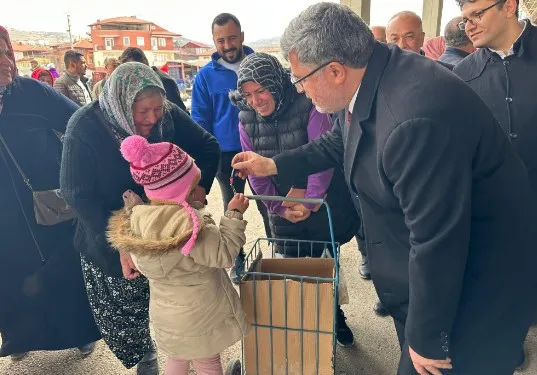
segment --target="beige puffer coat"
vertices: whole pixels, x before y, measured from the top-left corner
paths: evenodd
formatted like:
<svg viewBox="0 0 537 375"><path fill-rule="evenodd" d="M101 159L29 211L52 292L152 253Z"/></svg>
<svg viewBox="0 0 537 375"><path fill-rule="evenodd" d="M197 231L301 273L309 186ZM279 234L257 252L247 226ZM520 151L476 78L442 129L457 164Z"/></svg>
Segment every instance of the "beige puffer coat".
<svg viewBox="0 0 537 375"><path fill-rule="evenodd" d="M137 268L150 282L150 316L158 349L170 357L188 360L206 358L217 354L240 340L249 330L250 326L242 309L239 297L223 267L233 263L245 241L246 222L238 212L229 212L222 218L218 228L210 217L198 211L202 228L190 256L183 256L180 251L181 245L190 237L192 230L191 220L184 209L177 205L161 205L153 203L149 205L136 205L129 214L124 211L116 212L110 220L108 235L109 241L116 249L130 253Z"/></svg>

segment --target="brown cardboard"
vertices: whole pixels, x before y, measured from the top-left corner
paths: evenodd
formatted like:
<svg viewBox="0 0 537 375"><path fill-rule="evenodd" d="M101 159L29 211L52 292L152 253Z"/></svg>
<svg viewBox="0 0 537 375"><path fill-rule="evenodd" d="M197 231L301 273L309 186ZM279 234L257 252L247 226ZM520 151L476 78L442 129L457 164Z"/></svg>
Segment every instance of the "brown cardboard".
<svg viewBox="0 0 537 375"><path fill-rule="evenodd" d="M334 292L333 282L305 280L301 283L297 276L306 276L326 278L334 278L334 259L305 258L293 259L262 259L256 264L255 271L260 272L294 275L294 278L271 277L265 276L252 280L253 276L240 286L242 304L250 322L254 325L250 333L244 340L243 345L246 375L312 375L316 374L325 375L333 374L332 360L333 354ZM303 313L301 314L301 299L303 304ZM268 326L261 327L255 325Z"/></svg>

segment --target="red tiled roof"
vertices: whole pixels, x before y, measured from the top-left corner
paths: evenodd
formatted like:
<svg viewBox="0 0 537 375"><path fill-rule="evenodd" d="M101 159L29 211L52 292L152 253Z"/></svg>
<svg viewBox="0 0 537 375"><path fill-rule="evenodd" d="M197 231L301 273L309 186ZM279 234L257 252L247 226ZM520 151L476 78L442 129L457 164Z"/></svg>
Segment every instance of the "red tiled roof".
<svg viewBox="0 0 537 375"><path fill-rule="evenodd" d="M74 43L73 47L75 48L88 49L93 49L93 43L90 41L86 39L82 39L75 43Z"/></svg>
<svg viewBox="0 0 537 375"><path fill-rule="evenodd" d="M189 42L182 46L182 48L213 48L213 46L201 42L193 41L189 41Z"/></svg>
<svg viewBox="0 0 537 375"><path fill-rule="evenodd" d="M152 24L152 22L136 18L137 17L130 16L132 17L120 17L110 18L102 20L97 20L97 22L93 24L89 25L90 26L102 24L114 24L118 23L137 24Z"/></svg>
<svg viewBox="0 0 537 375"><path fill-rule="evenodd" d="M50 47L44 46L29 45L20 43L14 43L13 46L13 50L16 52L28 52L32 51L39 52L45 52L50 50Z"/></svg>
<svg viewBox="0 0 537 375"><path fill-rule="evenodd" d="M73 43L73 48L84 49L93 49L93 44L90 40L86 39L83 39ZM56 49L71 49L71 44L69 43L63 43L58 45L52 46L52 47Z"/></svg>
<svg viewBox="0 0 537 375"><path fill-rule="evenodd" d="M92 26L106 24L149 24L155 27L155 29L151 30L151 33L156 35L171 36L181 36L181 34L174 33L167 30L158 25L154 24L153 22L140 19L134 16L129 17L120 17L110 18L102 20L97 20L97 22L89 25L90 27Z"/></svg>

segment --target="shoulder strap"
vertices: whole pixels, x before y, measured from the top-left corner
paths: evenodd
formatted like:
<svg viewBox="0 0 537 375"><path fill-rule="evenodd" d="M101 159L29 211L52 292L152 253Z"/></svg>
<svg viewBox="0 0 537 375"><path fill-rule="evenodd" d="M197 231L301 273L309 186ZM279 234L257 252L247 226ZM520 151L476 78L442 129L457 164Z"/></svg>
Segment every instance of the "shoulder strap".
<svg viewBox="0 0 537 375"><path fill-rule="evenodd" d="M2 135L0 133L0 140L7 152L11 159L13 163L16 167L24 182L33 193L33 189L30 183L30 181L21 168L15 158Z"/></svg>
<svg viewBox="0 0 537 375"><path fill-rule="evenodd" d="M12 184L14 191L16 197L22 212L24 218L27 224L30 234L38 252L40 256L42 263L46 263L46 260L34 233L28 217L25 211L14 180L12 175L4 153L0 147L0 156L2 157ZM3 144L5 149L7 150L14 163L25 180L25 183L31 188L29 181L27 183L27 179L20 169L9 149L2 136L0 134L0 139Z"/></svg>

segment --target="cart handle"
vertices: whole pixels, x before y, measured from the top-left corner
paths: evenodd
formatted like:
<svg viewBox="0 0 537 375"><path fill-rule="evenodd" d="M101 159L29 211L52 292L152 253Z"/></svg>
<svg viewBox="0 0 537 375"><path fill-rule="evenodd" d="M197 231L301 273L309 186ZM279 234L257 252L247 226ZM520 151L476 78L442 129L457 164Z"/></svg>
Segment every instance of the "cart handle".
<svg viewBox="0 0 537 375"><path fill-rule="evenodd" d="M339 255L335 243L334 231L333 226L331 211L329 206L325 199L317 198L297 198L276 196L254 195L244 195L244 197L251 200L270 201L275 201L284 202L284 201L297 203L318 205L322 205L326 206L329 225L330 237L330 241L332 246L333 256L338 265L339 263Z"/></svg>

